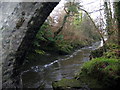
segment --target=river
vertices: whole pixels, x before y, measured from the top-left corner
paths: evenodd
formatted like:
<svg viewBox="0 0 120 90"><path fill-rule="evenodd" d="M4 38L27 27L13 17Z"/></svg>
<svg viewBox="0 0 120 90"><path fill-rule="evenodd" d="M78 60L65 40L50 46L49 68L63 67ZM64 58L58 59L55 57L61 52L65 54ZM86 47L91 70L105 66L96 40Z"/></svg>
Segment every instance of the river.
<svg viewBox="0 0 120 90"><path fill-rule="evenodd" d="M80 69L80 68L84 62L85 62L89 61L89 57L91 50L95 50L96 48L100 47L101 43L101 41L95 43L91 46L88 46L74 51L72 54L63 56L60 56L56 54L46 54L46 56L41 56L38 58L37 56L37 60L33 60L33 62L29 62L25 64L24 65L22 70L22 74L21 76L24 89L25 88L37 88L43 84L45 84L45 88L52 88L52 85L51 85L53 81L55 81L59 80L63 78L67 78L69 79L74 77L75 73L77 73Z"/></svg>

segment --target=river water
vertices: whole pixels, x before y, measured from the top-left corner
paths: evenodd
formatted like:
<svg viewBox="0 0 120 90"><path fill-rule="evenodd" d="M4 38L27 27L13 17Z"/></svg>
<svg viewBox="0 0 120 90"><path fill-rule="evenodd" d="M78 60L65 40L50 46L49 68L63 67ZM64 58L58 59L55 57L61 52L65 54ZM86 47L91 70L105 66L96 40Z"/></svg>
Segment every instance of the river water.
<svg viewBox="0 0 120 90"><path fill-rule="evenodd" d="M95 43L91 46L88 46L74 51L72 54L63 56L60 56L56 54L48 54L45 56L41 56L38 58L37 56L37 60L33 60L33 62L29 62L25 64L24 64L21 77L22 79L24 89L25 88L37 88L42 85L44 84L45 86L45 88L52 88L52 85L51 85L53 81L55 81L59 80L63 78L67 78L69 79L74 77L75 73L77 73L80 69L80 68L84 62L89 61L89 57L91 50L95 50L96 48L100 47L101 43L101 41Z"/></svg>

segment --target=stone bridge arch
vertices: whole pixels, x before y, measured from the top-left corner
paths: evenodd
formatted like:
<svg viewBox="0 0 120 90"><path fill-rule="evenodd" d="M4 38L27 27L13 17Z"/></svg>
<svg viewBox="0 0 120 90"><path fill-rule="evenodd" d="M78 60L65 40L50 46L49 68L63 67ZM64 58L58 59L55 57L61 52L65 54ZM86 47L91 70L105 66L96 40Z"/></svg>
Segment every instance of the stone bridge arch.
<svg viewBox="0 0 120 90"><path fill-rule="evenodd" d="M20 78L20 67L22 64L24 60L24 58L27 52L31 46L32 45L31 43L34 39L34 38L40 27L44 22L54 8L58 3L59 2L43 2L45 3L39 2L18 2L14 3L8 2L1 2L0 5L0 16L1 14L0 23L0 32L2 35L0 40L2 41L2 47L0 47L2 55L2 57L0 63L1 65L2 63L2 88L22 88L22 86Z"/></svg>

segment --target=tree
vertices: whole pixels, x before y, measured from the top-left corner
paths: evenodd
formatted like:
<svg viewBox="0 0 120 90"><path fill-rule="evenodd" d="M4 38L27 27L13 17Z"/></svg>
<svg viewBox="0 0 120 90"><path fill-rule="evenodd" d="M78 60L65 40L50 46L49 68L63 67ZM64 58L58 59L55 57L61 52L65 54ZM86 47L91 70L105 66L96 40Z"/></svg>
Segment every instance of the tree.
<svg viewBox="0 0 120 90"><path fill-rule="evenodd" d="M70 2L66 3L66 4L64 8L64 12L65 10L66 14L63 19L63 22L59 29L55 32L54 33L54 38L62 31L65 24L68 18L68 17L73 16L76 14L74 13L78 13L78 9L77 5L80 5L77 3L73 2Z"/></svg>
<svg viewBox="0 0 120 90"><path fill-rule="evenodd" d="M116 20L117 20L117 29L118 29L118 35L117 38L118 38L118 46L120 46L120 1L119 2L114 2L114 5L115 5L115 16L116 16ZM118 56L120 57L120 50L118 51ZM120 49L120 48L119 49Z"/></svg>
<svg viewBox="0 0 120 90"><path fill-rule="evenodd" d="M110 34L111 24L110 11L109 7L108 6L108 2L104 2L104 5L105 9L104 9L106 21L106 26L108 28L106 28L109 36Z"/></svg>

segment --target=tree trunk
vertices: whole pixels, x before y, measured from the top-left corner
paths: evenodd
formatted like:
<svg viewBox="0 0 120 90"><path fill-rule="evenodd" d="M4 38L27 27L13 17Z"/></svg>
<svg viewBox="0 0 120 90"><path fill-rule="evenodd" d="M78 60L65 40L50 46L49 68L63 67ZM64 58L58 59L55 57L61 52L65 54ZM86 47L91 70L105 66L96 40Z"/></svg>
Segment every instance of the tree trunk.
<svg viewBox="0 0 120 90"><path fill-rule="evenodd" d="M118 46L120 46L120 1L118 2L114 2L115 15L115 18L117 22L117 28L118 32L117 36L118 42ZM120 57L120 49L119 47L118 53L118 57Z"/></svg>
<svg viewBox="0 0 120 90"><path fill-rule="evenodd" d="M99 34L103 42L104 46L104 50L106 53L106 44L103 36L99 30L99 29L96 25L93 20L89 14L86 10L80 8L80 10L84 11L92 22L94 26Z"/></svg>
<svg viewBox="0 0 120 90"><path fill-rule="evenodd" d="M104 13L105 12L105 18L106 18L106 29L107 29L108 36L110 37L111 34L111 20L112 18L111 18L112 16L111 16L111 10L110 7L108 7L108 3L106 2L104 3L104 7L105 7ZM109 3L110 4L110 3ZM110 5L109 6L110 6Z"/></svg>
<svg viewBox="0 0 120 90"><path fill-rule="evenodd" d="M116 12L117 10L117 17L118 29L118 45L120 45L120 2L118 2L116 8L117 8Z"/></svg>
<svg viewBox="0 0 120 90"><path fill-rule="evenodd" d="M64 26L66 22L68 17L69 17L70 12L68 12L67 15L64 16L63 22L61 27L55 32L54 33L54 38L62 31Z"/></svg>

